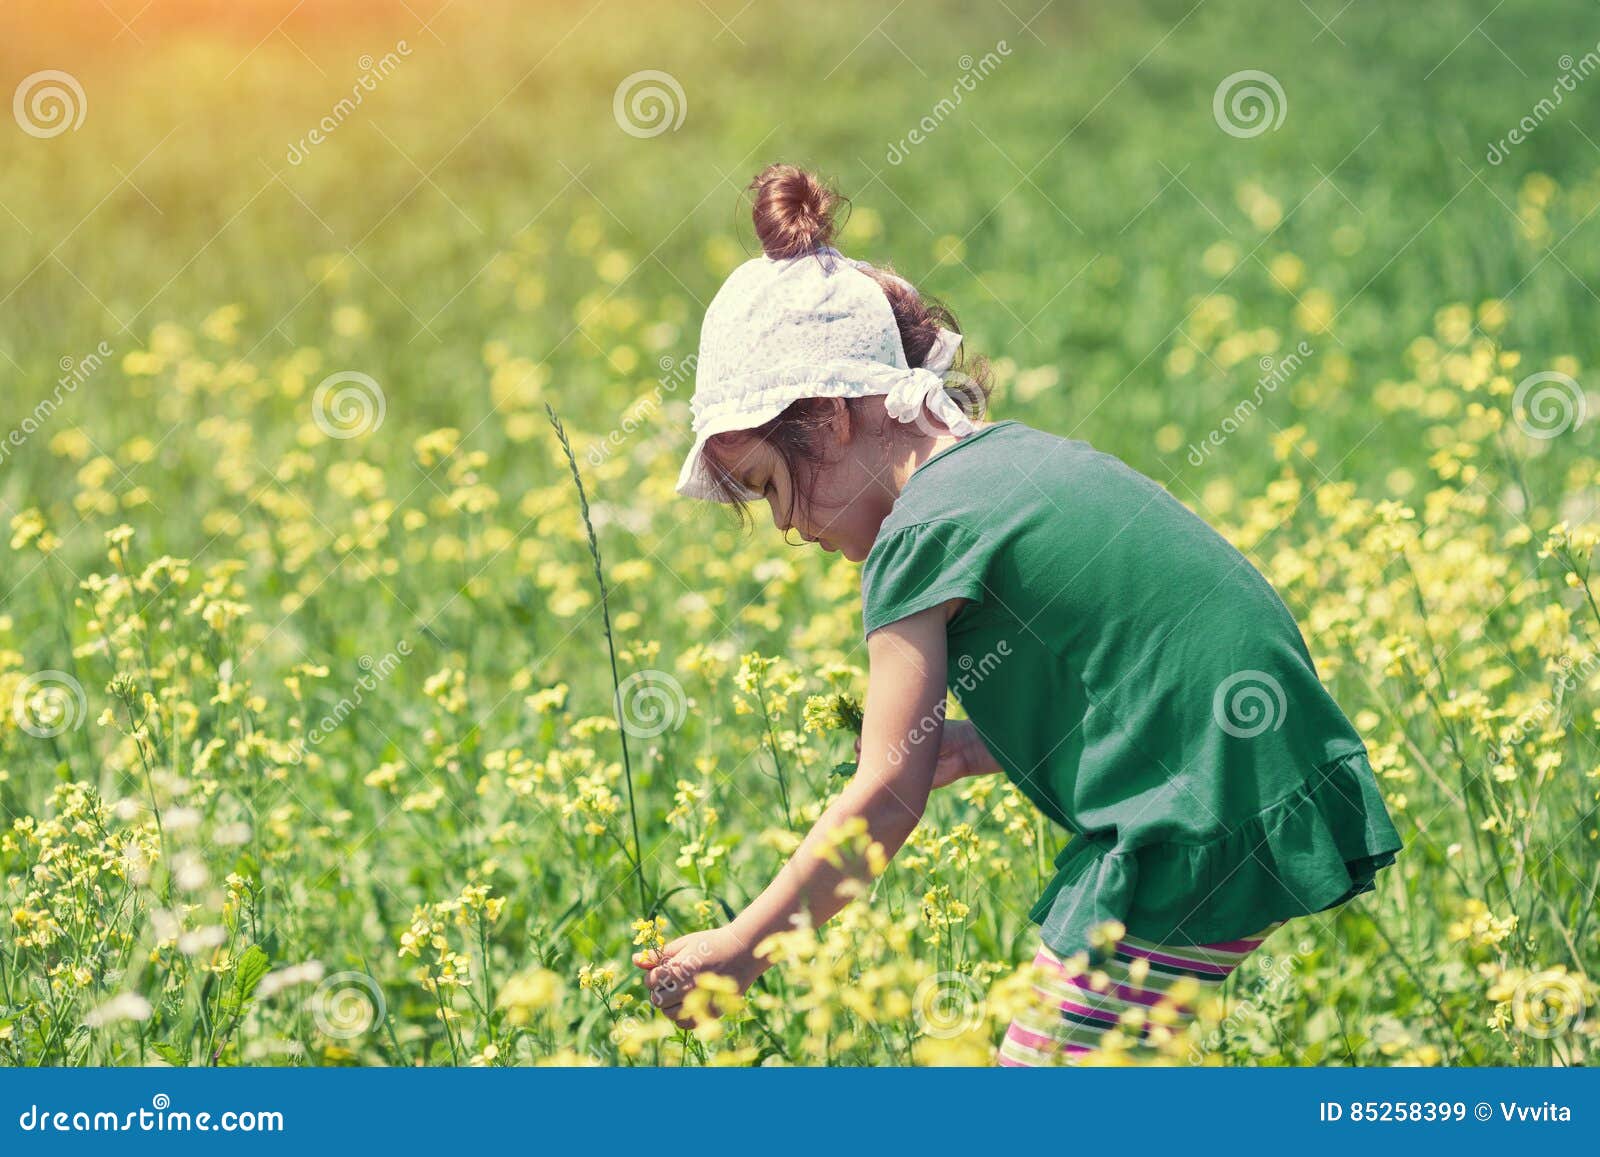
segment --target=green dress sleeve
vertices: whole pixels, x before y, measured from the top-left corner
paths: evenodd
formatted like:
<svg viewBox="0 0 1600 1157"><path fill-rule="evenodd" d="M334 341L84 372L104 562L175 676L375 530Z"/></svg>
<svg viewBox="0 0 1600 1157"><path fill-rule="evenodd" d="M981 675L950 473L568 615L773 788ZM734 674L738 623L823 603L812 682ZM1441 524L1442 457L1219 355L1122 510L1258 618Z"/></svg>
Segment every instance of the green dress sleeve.
<svg viewBox="0 0 1600 1157"><path fill-rule="evenodd" d="M959 521L938 519L882 531L864 563L862 574L863 624L866 635L882 626L954 598L965 598L981 604L988 594L985 579L993 548L981 535Z"/></svg>

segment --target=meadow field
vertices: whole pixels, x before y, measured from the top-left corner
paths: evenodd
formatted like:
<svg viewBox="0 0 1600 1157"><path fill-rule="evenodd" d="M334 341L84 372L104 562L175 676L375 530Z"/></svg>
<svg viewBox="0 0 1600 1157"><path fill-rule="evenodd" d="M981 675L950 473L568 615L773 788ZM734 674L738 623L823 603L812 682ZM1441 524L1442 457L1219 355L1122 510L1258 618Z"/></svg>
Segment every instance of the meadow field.
<svg viewBox="0 0 1600 1157"><path fill-rule="evenodd" d="M1023 991L1036 933L1025 917L1066 838L998 776L948 788L862 904L771 946L778 961L732 1015L685 1032L651 1011L630 956L639 945L720 924L764 887L837 788L853 742L837 706L866 688L858 566L677 497L701 311L730 269L759 252L742 188L772 160L818 169L852 200L841 249L893 268L948 305L996 373L989 418L1016 418L1119 455L1217 526L1266 573L1299 619L1322 676L1364 736L1405 849L1368 895L1284 928L1153 1058L1111 1037L1104 1064L1567 1065L1592 1063L1600 1033L1600 609L1590 565L1599 536L1600 12L1581 0L904 3L580 2L65 0L0 8L0 75L13 98L0 140L0 1062L12 1065L988 1064Z"/></svg>

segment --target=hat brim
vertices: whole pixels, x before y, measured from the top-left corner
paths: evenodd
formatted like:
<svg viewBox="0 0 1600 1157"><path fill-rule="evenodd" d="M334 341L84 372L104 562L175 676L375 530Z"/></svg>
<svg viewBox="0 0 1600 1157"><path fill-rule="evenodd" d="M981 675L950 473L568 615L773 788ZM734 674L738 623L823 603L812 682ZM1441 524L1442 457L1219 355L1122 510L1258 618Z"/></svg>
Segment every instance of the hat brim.
<svg viewBox="0 0 1600 1157"><path fill-rule="evenodd" d="M850 398L887 395L907 376L928 375L934 371L876 362L837 361L797 369L793 367L768 368L734 379L734 399L722 404L729 407L709 418L696 437L696 441L681 469L676 492L684 496L712 501L725 501L713 490L711 473L702 460L705 442L714 434L755 428L780 415L791 403L804 398ZM758 396L761 400L747 403L737 396L742 392ZM760 495L745 490L743 497L746 502L758 500Z"/></svg>
<svg viewBox="0 0 1600 1157"><path fill-rule="evenodd" d="M693 446L683 463L675 490L681 496L701 500L726 503L730 501L715 485L713 475L705 460L703 451L708 440L716 434L756 428L776 416L790 403L786 400L768 412L760 410L750 414L727 415L711 422L697 435ZM735 485L741 499L746 502L760 501L760 493Z"/></svg>

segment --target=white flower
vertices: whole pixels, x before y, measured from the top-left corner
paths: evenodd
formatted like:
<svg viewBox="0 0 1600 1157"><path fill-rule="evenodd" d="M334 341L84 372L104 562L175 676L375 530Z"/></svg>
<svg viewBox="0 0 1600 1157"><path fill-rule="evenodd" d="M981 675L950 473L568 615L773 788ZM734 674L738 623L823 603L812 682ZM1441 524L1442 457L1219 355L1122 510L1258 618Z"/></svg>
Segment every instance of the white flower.
<svg viewBox="0 0 1600 1157"><path fill-rule="evenodd" d="M192 852L186 851L178 854L173 860L174 880L178 887L185 891L196 891L205 886L210 876L204 863L199 856Z"/></svg>
<svg viewBox="0 0 1600 1157"><path fill-rule="evenodd" d="M179 951L187 955L195 955L209 948L217 947L227 940L226 931L220 926L214 925L187 932L179 936L177 944Z"/></svg>
<svg viewBox="0 0 1600 1157"><path fill-rule="evenodd" d="M256 997L264 1000L285 989L296 985L320 982L326 970L320 961L311 960L268 973L261 980L256 990Z"/></svg>
<svg viewBox="0 0 1600 1157"><path fill-rule="evenodd" d="M214 835L214 841L219 845L237 846L247 843L251 837L251 828L249 824L241 821L222 825L217 828Z"/></svg>
<svg viewBox="0 0 1600 1157"><path fill-rule="evenodd" d="M93 1028L120 1021L147 1021L152 1013L152 1006L146 998L136 993L123 993L118 995L86 1014L83 1023L87 1026Z"/></svg>
<svg viewBox="0 0 1600 1157"><path fill-rule="evenodd" d="M168 834L187 832L199 826L202 818L200 811L191 807L181 806L170 809L163 814L163 827Z"/></svg>
<svg viewBox="0 0 1600 1157"><path fill-rule="evenodd" d="M159 943L174 941L178 936L182 928L181 914L163 909L152 909L149 914L152 925Z"/></svg>

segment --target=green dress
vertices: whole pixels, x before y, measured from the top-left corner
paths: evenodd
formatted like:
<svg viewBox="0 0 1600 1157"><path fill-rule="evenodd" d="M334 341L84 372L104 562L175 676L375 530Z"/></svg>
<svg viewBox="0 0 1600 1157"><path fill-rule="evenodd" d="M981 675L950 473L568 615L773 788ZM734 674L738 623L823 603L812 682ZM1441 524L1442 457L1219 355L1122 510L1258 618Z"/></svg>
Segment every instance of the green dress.
<svg viewBox="0 0 1600 1157"><path fill-rule="evenodd" d="M1242 939L1277 921L1334 907L1374 888L1374 875L1402 849L1358 733L1321 683L1301 633L1281 598L1240 552L1162 487L1110 455L1013 420L990 424L924 462L909 478L862 567L864 632L953 598L971 599L948 624L949 687L1010 779L1044 813L1072 833L1029 917L1058 955L1089 949L1090 929L1113 918L1132 936L1178 946Z"/></svg>

